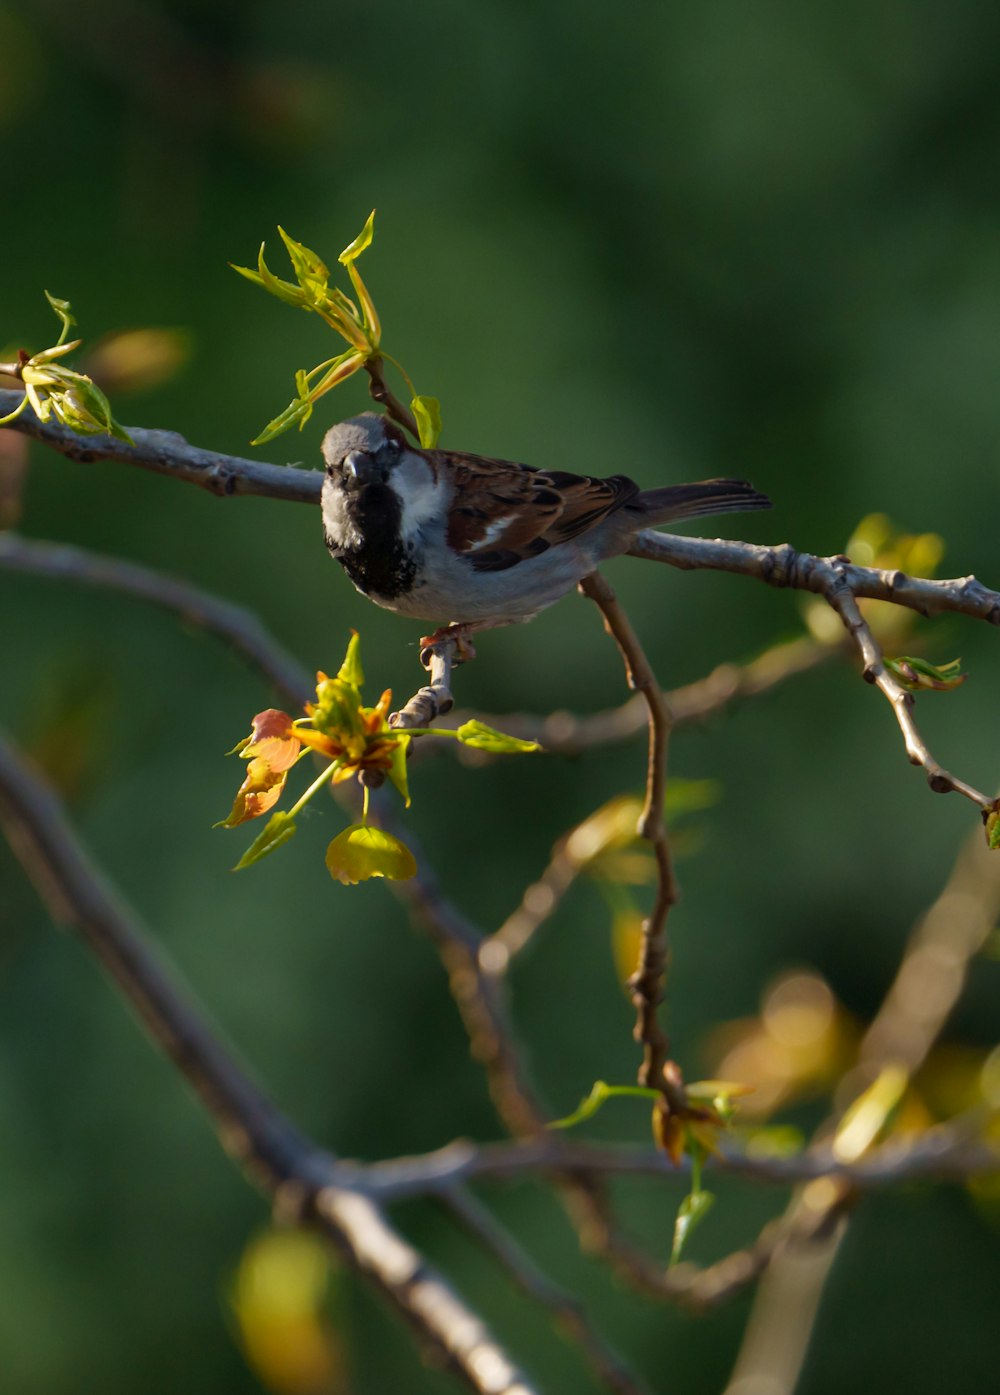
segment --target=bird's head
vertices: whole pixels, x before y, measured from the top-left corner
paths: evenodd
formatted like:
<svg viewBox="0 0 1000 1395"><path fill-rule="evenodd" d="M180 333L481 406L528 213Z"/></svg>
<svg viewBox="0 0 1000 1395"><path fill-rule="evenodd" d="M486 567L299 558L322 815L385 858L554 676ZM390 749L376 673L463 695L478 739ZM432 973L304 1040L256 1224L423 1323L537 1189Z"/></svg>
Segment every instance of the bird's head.
<svg viewBox="0 0 1000 1395"><path fill-rule="evenodd" d="M399 464L407 447L405 437L394 425L376 413L366 413L333 426L323 438L322 451L327 477L349 493L358 492L370 485L383 485L387 483L395 466Z"/></svg>

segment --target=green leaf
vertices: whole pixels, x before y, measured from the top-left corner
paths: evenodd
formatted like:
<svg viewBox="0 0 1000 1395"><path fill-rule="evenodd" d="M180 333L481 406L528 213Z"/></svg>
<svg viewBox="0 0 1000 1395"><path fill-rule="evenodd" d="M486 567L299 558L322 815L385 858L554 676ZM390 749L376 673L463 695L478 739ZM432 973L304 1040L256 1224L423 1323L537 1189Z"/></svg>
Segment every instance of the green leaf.
<svg viewBox="0 0 1000 1395"><path fill-rule="evenodd" d="M925 690L949 691L963 684L969 674L961 672L961 658L939 665L934 665L923 659L911 656L902 656L894 658L885 657L886 668L910 691Z"/></svg>
<svg viewBox="0 0 1000 1395"><path fill-rule="evenodd" d="M278 230L287 251L297 278L303 289L316 292L325 290L329 277L328 267L317 254L289 236L279 224Z"/></svg>
<svg viewBox="0 0 1000 1395"><path fill-rule="evenodd" d="M108 434L134 445L132 438L114 419L106 396L89 377L68 368L60 367L47 370L58 381L49 389L52 412L61 423L79 434Z"/></svg>
<svg viewBox="0 0 1000 1395"><path fill-rule="evenodd" d="M360 637L357 631L352 631L352 635L342 664L337 675L338 680L348 683L360 690L364 682L364 675L360 658Z"/></svg>
<svg viewBox="0 0 1000 1395"><path fill-rule="evenodd" d="M261 445L274 439L298 422L300 430L312 414L314 406L309 400L295 399L279 415L266 425L262 432L249 443L254 446Z"/></svg>
<svg viewBox="0 0 1000 1395"><path fill-rule="evenodd" d="M391 753L391 763L388 773L391 782L404 799L406 807L410 807L411 801L408 786L407 756L411 737L401 734Z"/></svg>
<svg viewBox="0 0 1000 1395"><path fill-rule="evenodd" d="M258 267L256 271L249 268L230 263L232 269L245 278L269 292L286 303L301 308L308 308L305 303L305 295L300 287L284 281L274 275L267 266L265 260L265 243L261 242L258 256Z"/></svg>
<svg viewBox="0 0 1000 1395"><path fill-rule="evenodd" d="M272 815L259 835L243 855L233 870L241 870L251 865L275 850L292 837L296 830L295 819L288 813L281 810Z"/></svg>
<svg viewBox="0 0 1000 1395"><path fill-rule="evenodd" d="M331 842L326 852L326 864L331 876L347 885L354 885L363 880L382 877L392 880L408 880L416 874L416 863L412 853L401 841L381 828L365 825L355 825L346 829Z"/></svg>
<svg viewBox="0 0 1000 1395"><path fill-rule="evenodd" d="M509 753L527 753L541 750L539 743L520 739L500 732L479 721L471 719L458 728L456 734L459 741L475 749L483 750L494 754Z"/></svg>
<svg viewBox="0 0 1000 1395"><path fill-rule="evenodd" d="M59 341L60 345L71 327L77 322L70 312L71 308L69 301L55 297L45 289L44 293L50 306L62 324L62 329Z"/></svg>
<svg viewBox="0 0 1000 1395"><path fill-rule="evenodd" d="M1000 813L996 810L990 813L986 819L985 825L988 847L991 850L995 850L1000 849Z"/></svg>
<svg viewBox="0 0 1000 1395"><path fill-rule="evenodd" d="M688 1194L681 1203L675 1222L673 1241L670 1263L675 1264L680 1260L685 1245L692 1232L708 1213L715 1199L712 1193L701 1189Z"/></svg>
<svg viewBox="0 0 1000 1395"><path fill-rule="evenodd" d="M412 397L410 405L418 426L419 440L422 447L429 449L436 446L441 433L442 425L440 402L437 398L420 395Z"/></svg>
<svg viewBox="0 0 1000 1395"><path fill-rule="evenodd" d="M373 227L376 210L373 209L368 218L360 234L343 250L338 259L342 265L347 266L358 258L367 248L373 240Z"/></svg>
<svg viewBox="0 0 1000 1395"><path fill-rule="evenodd" d="M655 1099L660 1098L661 1092L651 1087L631 1086L612 1086L601 1080L595 1082L589 1094L572 1114L558 1120L549 1122L547 1127L551 1129L564 1129L572 1127L592 1117L609 1099L622 1096L634 1096Z"/></svg>

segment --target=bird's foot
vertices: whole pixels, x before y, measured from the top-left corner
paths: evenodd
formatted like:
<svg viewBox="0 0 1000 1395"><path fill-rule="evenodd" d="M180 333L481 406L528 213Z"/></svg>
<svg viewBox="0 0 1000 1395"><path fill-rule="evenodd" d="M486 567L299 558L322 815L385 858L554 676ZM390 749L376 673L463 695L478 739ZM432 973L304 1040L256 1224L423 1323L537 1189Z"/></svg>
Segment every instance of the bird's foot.
<svg viewBox="0 0 1000 1395"><path fill-rule="evenodd" d="M453 643L455 647L454 657L452 661L454 665L473 660L476 656L476 650L469 636L474 629L481 628L473 622L457 622L441 627L430 635L420 638L420 660L423 667L429 670L432 650L447 642Z"/></svg>

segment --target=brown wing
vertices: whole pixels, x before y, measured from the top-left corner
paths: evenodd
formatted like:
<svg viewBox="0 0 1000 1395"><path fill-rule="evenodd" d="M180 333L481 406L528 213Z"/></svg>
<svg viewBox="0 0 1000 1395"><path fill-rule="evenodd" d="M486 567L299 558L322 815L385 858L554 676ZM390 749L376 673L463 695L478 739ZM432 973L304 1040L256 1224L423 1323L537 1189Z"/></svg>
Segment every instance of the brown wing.
<svg viewBox="0 0 1000 1395"><path fill-rule="evenodd" d="M624 475L603 479L560 472L539 471L519 463L456 452L428 452L455 486L449 517L448 543L479 571L502 571L580 534L635 498L639 487Z"/></svg>

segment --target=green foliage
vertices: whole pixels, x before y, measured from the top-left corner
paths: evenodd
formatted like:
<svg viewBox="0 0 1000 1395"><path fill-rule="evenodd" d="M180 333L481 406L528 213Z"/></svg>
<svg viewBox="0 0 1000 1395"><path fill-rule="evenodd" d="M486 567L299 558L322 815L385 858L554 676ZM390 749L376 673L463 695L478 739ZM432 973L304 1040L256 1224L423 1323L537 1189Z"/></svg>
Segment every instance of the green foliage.
<svg viewBox="0 0 1000 1395"><path fill-rule="evenodd" d="M961 657L939 666L918 657L902 656L895 658L885 658L886 668L910 691L928 690L933 691L949 691L962 685L969 675L961 671Z"/></svg>
<svg viewBox="0 0 1000 1395"><path fill-rule="evenodd" d="M15 363L0 364L0 373L19 379L24 385L25 395L15 409L0 420L0 427L16 419L30 404L39 420L45 423L54 417L60 424L81 435L109 434L129 444L134 444L128 433L114 418L107 397L89 376L56 362L80 347L82 339L67 341L66 336L75 322L69 302L53 296L47 290L43 293L61 324L61 331L55 345L31 355L21 350Z"/></svg>
<svg viewBox="0 0 1000 1395"><path fill-rule="evenodd" d="M477 720L471 719L458 728L456 734L459 741L468 746L494 754L525 753L538 751L542 748L534 741L520 739L500 732Z"/></svg>
<svg viewBox="0 0 1000 1395"><path fill-rule="evenodd" d="M234 870L240 870L248 867L287 842L296 833L296 824L294 818L287 812L277 811L271 817L261 832L239 860Z"/></svg>
<svg viewBox="0 0 1000 1395"><path fill-rule="evenodd" d="M676 1217L670 1263L675 1264L681 1259L684 1248L694 1229L699 1225L713 1205L715 1198L713 1194L703 1189L701 1183L701 1173L706 1151L696 1139L690 1138L687 1150L691 1160L692 1189L681 1203Z"/></svg>
<svg viewBox="0 0 1000 1395"><path fill-rule="evenodd" d="M295 425L303 429L319 399L363 368L380 377L383 357L397 366L411 393L411 409L422 447L435 446L441 431L441 406L437 399L416 394L413 384L401 365L381 349L382 327L374 302L356 262L373 242L375 213L373 209L359 235L340 253L338 261L346 268L357 300L330 284L330 271L319 255L290 236L282 227L278 228L295 276L295 282L279 279L265 263L265 243L260 246L256 269L231 264L237 273L289 305L317 314L349 344L346 350L309 370L295 371L296 396L251 442L254 446L267 443Z"/></svg>

